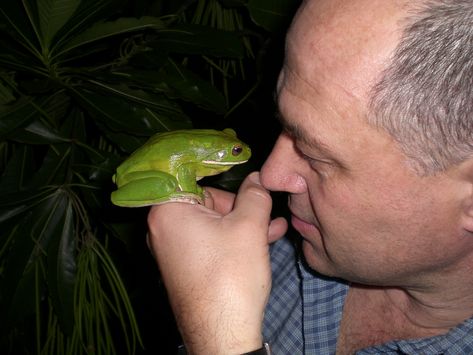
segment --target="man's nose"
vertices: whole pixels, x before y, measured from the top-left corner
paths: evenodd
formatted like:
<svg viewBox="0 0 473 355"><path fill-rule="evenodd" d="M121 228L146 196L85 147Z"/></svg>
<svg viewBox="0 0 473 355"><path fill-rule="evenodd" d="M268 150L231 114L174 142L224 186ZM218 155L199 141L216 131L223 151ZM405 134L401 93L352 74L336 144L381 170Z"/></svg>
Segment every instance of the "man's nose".
<svg viewBox="0 0 473 355"><path fill-rule="evenodd" d="M296 151L293 140L288 134L283 132L279 136L271 153L262 167L260 176L262 184L266 189L273 191L282 191L292 193L303 193L306 189L306 185L305 180L300 173L299 168L305 163Z"/></svg>

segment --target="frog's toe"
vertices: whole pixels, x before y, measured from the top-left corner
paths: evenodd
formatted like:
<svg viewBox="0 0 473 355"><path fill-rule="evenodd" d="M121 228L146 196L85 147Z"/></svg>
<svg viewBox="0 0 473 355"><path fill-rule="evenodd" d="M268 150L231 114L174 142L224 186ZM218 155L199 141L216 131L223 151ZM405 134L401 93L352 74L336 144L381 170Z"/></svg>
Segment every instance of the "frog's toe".
<svg viewBox="0 0 473 355"><path fill-rule="evenodd" d="M172 196L165 201L161 202L162 203L176 202L180 202L192 204L204 204L204 201L202 197L196 194L188 193L183 193Z"/></svg>

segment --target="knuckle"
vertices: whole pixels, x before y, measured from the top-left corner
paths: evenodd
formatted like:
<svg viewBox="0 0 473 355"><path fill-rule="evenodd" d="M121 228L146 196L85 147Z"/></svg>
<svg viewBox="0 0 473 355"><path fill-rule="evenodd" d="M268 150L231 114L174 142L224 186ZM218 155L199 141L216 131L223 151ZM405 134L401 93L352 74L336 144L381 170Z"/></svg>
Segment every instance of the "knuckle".
<svg viewBox="0 0 473 355"><path fill-rule="evenodd" d="M159 217L157 208L153 207L152 207L149 212L147 218L147 223L150 228L152 228L153 227L155 223L158 218Z"/></svg>

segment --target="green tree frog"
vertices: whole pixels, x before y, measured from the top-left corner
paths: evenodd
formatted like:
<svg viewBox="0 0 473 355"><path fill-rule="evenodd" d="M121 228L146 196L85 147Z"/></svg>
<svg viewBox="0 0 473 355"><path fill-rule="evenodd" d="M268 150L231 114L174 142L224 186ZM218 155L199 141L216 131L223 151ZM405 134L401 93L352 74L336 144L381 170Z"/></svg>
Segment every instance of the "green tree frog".
<svg viewBox="0 0 473 355"><path fill-rule="evenodd" d="M203 189L196 183L201 177L216 175L226 171L235 165L247 162L251 155L250 147L239 140L232 129L227 128L222 131L202 129L179 130L155 134L142 146L134 152L118 167L113 179L118 189L112 192L111 199L113 204L124 207L139 207L177 201L191 203L203 203Z"/></svg>

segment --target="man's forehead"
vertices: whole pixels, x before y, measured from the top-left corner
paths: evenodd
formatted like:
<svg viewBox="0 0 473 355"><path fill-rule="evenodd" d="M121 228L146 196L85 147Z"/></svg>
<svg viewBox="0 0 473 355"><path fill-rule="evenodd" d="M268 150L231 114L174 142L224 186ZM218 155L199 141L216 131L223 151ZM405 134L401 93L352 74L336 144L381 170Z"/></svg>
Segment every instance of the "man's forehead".
<svg viewBox="0 0 473 355"><path fill-rule="evenodd" d="M326 51L331 49L344 48L344 56L354 55L357 49L382 44L388 41L397 43L402 31L402 19L408 15L408 5L409 1L377 0L308 0L301 5L288 32L288 48L295 46L297 50L322 48Z"/></svg>
<svg viewBox="0 0 473 355"><path fill-rule="evenodd" d="M286 49L286 65L307 82L311 82L313 87L327 84L332 84L352 95L362 98L368 98L372 88L379 80L395 50L402 33L399 19L405 17L406 10L395 1L389 0L352 0L348 1L336 0L310 0L303 3L288 34Z"/></svg>

